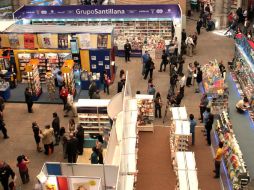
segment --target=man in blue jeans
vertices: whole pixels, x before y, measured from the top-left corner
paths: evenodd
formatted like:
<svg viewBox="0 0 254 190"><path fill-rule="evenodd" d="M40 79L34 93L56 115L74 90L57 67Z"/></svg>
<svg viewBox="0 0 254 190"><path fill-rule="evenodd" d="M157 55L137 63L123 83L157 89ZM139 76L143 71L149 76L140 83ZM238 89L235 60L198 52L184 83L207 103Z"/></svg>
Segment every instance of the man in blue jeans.
<svg viewBox="0 0 254 190"><path fill-rule="evenodd" d="M195 143L195 128L197 123L194 118L194 115L192 114L189 115L190 128L190 132L192 135L192 145L196 144Z"/></svg>
<svg viewBox="0 0 254 190"><path fill-rule="evenodd" d="M148 51L144 51L146 52L142 55L142 75L144 76L146 71L145 70L145 66L149 59L149 56Z"/></svg>

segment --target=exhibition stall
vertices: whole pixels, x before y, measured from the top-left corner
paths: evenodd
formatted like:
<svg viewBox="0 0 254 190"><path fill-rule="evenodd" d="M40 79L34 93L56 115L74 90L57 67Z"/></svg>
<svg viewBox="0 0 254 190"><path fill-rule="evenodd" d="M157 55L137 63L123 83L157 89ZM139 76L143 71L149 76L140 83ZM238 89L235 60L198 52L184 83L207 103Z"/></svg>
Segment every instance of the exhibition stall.
<svg viewBox="0 0 254 190"><path fill-rule="evenodd" d="M109 136L109 134L111 130L111 126L110 119L107 113L107 107L109 103L110 100L104 99L79 99L77 103L75 105L77 108L78 119L78 123L84 128L85 137L84 146L86 148L91 148L96 145L96 141L99 134L103 136L105 140L103 147L106 147L107 140Z"/></svg>
<svg viewBox="0 0 254 190"><path fill-rule="evenodd" d="M171 153L172 165L177 177L177 183L175 189L180 190L184 189L193 190L198 190L199 188L197 175L197 171L195 157L194 153L189 151L189 137L191 136L190 129L190 122L188 121L186 107L173 107L168 109L170 109L172 113L172 122L170 126L169 139L170 149Z"/></svg>
<svg viewBox="0 0 254 190"><path fill-rule="evenodd" d="M102 26L106 25L113 26L115 30L114 41L119 56L124 56L124 45L128 39L132 47L131 56L141 56L142 51L148 50L154 58L161 54L161 50L165 48L165 40L171 41L175 35L177 36L179 43L179 52L181 44L182 18L181 20L182 15L180 7L178 4L172 4L158 5L132 5L84 6L57 6L51 7L47 6L41 7L24 6L13 14L15 19L20 19L21 23L31 23L34 25L48 24L50 25L55 24L95 26ZM44 14L46 13L55 13L53 14Z"/></svg>
<svg viewBox="0 0 254 190"><path fill-rule="evenodd" d="M154 118L154 100L153 95L151 95L137 94L136 97L137 101L138 113L137 130L140 131L149 131L153 132L154 130L153 122Z"/></svg>
<svg viewBox="0 0 254 190"><path fill-rule="evenodd" d="M237 85L239 94L243 97L245 96L248 98L250 106L248 112L252 120L254 121L254 68L254 46L253 42L249 41L245 36L241 35L237 35L236 38L236 42L235 55L231 74L234 81Z"/></svg>
<svg viewBox="0 0 254 190"><path fill-rule="evenodd" d="M224 163L226 167L227 176L230 180L230 185L232 189L242 189L246 187L250 181L250 178L248 170L245 162L243 158L244 157L241 150L238 142L236 138L234 133L233 128L234 127L231 122L229 116L227 112L222 112L220 115L218 121L217 119L215 130L216 128L216 134L219 141L224 142Z"/></svg>
<svg viewBox="0 0 254 190"><path fill-rule="evenodd" d="M79 89L88 90L91 80L96 80L97 88L101 88L101 80L104 70L113 82L115 71L111 60L114 59L114 53L112 49L113 45L113 27L109 26L59 26L55 25L51 26L47 25L47 26L42 25L38 26L34 25L21 25L13 24L4 30L0 35L1 41L1 47L5 49L9 49L13 50L16 64L15 66L17 75L17 79L23 83L29 83L26 68L31 59L38 59L39 63L37 64L38 70L38 77L44 92L49 91L47 96L42 96L43 102L51 102L51 97L55 97L56 102L61 102L54 90L54 87L49 87L47 79L55 68L57 67L63 71L63 76L69 90L75 94L75 86ZM25 85L21 85L17 92L24 91ZM17 96L15 96L14 101L25 101L22 99ZM84 73L85 73L91 77L86 77ZM15 95L16 91L11 94ZM76 94L80 94L78 90Z"/></svg>
<svg viewBox="0 0 254 190"><path fill-rule="evenodd" d="M73 164L57 163L45 163L40 173L37 177L44 187L49 186L57 190L73 190L74 187L84 187L96 190L116 189L121 190L133 190L135 185L137 169L137 133L136 129L137 121L137 100L132 97L130 84L128 78L128 71L126 74L126 82L125 89L121 97L123 106L115 118L112 118L114 121L110 132L106 154L104 158L104 164L85 164L77 163ZM99 132L98 127L106 127L104 123L110 124L107 112L107 107L109 107L109 101L111 105L118 106L119 101L101 100L79 100L77 104L79 122L85 129L85 134L97 133ZM94 131L94 127L89 125L91 123L97 125L97 127Z"/></svg>
<svg viewBox="0 0 254 190"><path fill-rule="evenodd" d="M202 66L202 75L203 93L206 93L210 101L211 112L216 115L220 114L222 110L228 111L228 93L227 86L225 83L225 77L223 77L220 71L219 66L217 60L211 61L210 62Z"/></svg>

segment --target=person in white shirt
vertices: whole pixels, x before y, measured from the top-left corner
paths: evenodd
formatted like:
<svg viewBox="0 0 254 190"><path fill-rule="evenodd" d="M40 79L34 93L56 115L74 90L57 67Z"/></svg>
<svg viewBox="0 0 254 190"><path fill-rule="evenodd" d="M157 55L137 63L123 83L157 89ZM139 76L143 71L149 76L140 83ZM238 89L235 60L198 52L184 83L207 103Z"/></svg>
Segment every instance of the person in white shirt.
<svg viewBox="0 0 254 190"><path fill-rule="evenodd" d="M186 78L184 74L182 73L180 73L179 76L181 77L179 81L180 90L180 94L181 94L183 98L184 96L184 88L186 84Z"/></svg>
<svg viewBox="0 0 254 190"><path fill-rule="evenodd" d="M240 113L244 113L247 109L249 107L248 98L247 97L243 97L245 98L240 100L236 103L236 110Z"/></svg>
<svg viewBox="0 0 254 190"><path fill-rule="evenodd" d="M73 115L73 117L76 117L77 116L76 109L74 102L72 93L70 92L67 97L67 106L66 111L64 117L68 117L69 110L70 111L72 111Z"/></svg>
<svg viewBox="0 0 254 190"><path fill-rule="evenodd" d="M194 43L192 38L190 34L186 39L185 44L186 42L187 48L187 55L191 57L192 57L193 52L193 48L195 44Z"/></svg>

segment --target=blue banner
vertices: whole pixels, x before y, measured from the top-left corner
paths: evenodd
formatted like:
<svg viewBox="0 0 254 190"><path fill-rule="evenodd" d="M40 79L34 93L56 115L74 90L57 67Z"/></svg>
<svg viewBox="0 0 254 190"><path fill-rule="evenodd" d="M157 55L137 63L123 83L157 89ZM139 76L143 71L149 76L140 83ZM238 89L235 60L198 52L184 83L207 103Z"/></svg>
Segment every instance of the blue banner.
<svg viewBox="0 0 254 190"><path fill-rule="evenodd" d="M181 18L181 11L179 5L175 4L171 4L167 5L106 5L86 6L80 5L58 6L25 6L21 8L14 13L14 18L19 19L24 19L22 18L29 19L125 19L132 18L130 19L155 18L166 18L170 19L177 18Z"/></svg>

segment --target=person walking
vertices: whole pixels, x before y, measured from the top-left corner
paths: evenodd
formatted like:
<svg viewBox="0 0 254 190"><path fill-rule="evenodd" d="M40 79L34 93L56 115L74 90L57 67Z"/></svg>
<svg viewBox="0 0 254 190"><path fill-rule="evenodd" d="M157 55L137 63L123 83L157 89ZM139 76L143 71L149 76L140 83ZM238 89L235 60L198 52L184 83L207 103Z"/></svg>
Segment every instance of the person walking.
<svg viewBox="0 0 254 190"><path fill-rule="evenodd" d="M214 159L215 170L212 172L215 172L215 174L214 178L220 178L220 166L224 152L223 146L223 142L219 142L219 146L216 152L216 155Z"/></svg>
<svg viewBox="0 0 254 190"><path fill-rule="evenodd" d="M154 95L152 96L155 97L156 90L153 84L150 84L149 88L148 86L148 92L146 92L150 95Z"/></svg>
<svg viewBox="0 0 254 190"><path fill-rule="evenodd" d="M202 76L203 78L202 73L202 71L200 67L197 67L196 75L197 87L195 91L197 93L201 92L200 91L201 86L202 82Z"/></svg>
<svg viewBox="0 0 254 190"><path fill-rule="evenodd" d="M46 125L44 130L42 131L40 131L40 136L42 140L42 142L44 145L44 154L48 155L54 152L54 147L53 143L54 135L54 129L49 126L51 125Z"/></svg>
<svg viewBox="0 0 254 190"><path fill-rule="evenodd" d="M24 95L25 93L25 101L27 105L28 113L32 113L33 112L32 108L33 104L33 97L31 89L27 87L25 90Z"/></svg>
<svg viewBox="0 0 254 190"><path fill-rule="evenodd" d="M162 67L164 66L163 72L164 71L165 72L166 71L166 67L168 63L168 57L165 50L163 50L161 59L162 59L160 66L160 68L159 72L162 72Z"/></svg>
<svg viewBox="0 0 254 190"><path fill-rule="evenodd" d="M97 89L97 88L96 84L94 80L92 80L90 86L89 84L88 94L90 98L91 100L93 95L96 91Z"/></svg>
<svg viewBox="0 0 254 190"><path fill-rule="evenodd" d="M25 184L29 182L29 176L27 164L31 163L30 162L30 160L26 157L27 156L21 155L17 157L17 166L19 169L20 176L23 184Z"/></svg>
<svg viewBox="0 0 254 190"><path fill-rule="evenodd" d="M76 129L76 126L75 121L72 117L70 120L69 118L68 128L70 133L74 133Z"/></svg>
<svg viewBox="0 0 254 190"><path fill-rule="evenodd" d="M61 90L60 91L60 98L62 99L64 107L63 106L63 110L66 110L67 100L68 94L69 94L68 90L66 86L62 86Z"/></svg>
<svg viewBox="0 0 254 190"><path fill-rule="evenodd" d="M193 47L196 45L194 43L191 35L189 35L186 39L185 44L186 42L187 48L187 55L191 57L192 57L193 51Z"/></svg>
<svg viewBox="0 0 254 190"><path fill-rule="evenodd" d="M170 88L173 94L175 93L176 84L178 80L178 76L176 72L172 72L171 76L170 77Z"/></svg>
<svg viewBox="0 0 254 190"><path fill-rule="evenodd" d="M178 75L182 78L179 80L180 92L183 98L184 96L184 90L186 83L186 78L184 74L182 73Z"/></svg>
<svg viewBox="0 0 254 190"><path fill-rule="evenodd" d="M2 131L4 138L4 139L8 139L9 137L7 134L7 130L5 126L5 123L3 117L3 113L4 112L0 111L0 130Z"/></svg>
<svg viewBox="0 0 254 190"><path fill-rule="evenodd" d="M200 105L199 104L200 112L200 116L199 121L200 119L202 124L203 120L203 113L206 111L209 101L207 97L207 94L204 93L201 98Z"/></svg>
<svg viewBox="0 0 254 190"><path fill-rule="evenodd" d="M60 135L62 140L61 143L62 141L63 152L63 156L65 160L67 157L67 152L66 151L67 147L67 143L70 138L69 139L69 134L71 133L67 132L66 131L64 127L61 127L60 131Z"/></svg>
<svg viewBox="0 0 254 190"><path fill-rule="evenodd" d="M60 137L60 121L59 117L55 111L53 114L52 128L54 129L55 143L54 145L59 145Z"/></svg>
<svg viewBox="0 0 254 190"><path fill-rule="evenodd" d="M0 181L2 185L3 189L4 190L10 190L9 187L9 182L10 176L11 178L14 182L16 181L16 177L14 172L10 166L6 163L5 162L0 160Z"/></svg>
<svg viewBox="0 0 254 190"><path fill-rule="evenodd" d="M84 141L84 129L83 127L79 125L77 128L77 130L76 137L78 141L78 146L77 144L78 148L78 155L83 155Z"/></svg>
<svg viewBox="0 0 254 190"><path fill-rule="evenodd" d="M99 162L97 151L96 147L94 147L96 146L92 147L92 153L90 159L91 160L91 164L98 164Z"/></svg>
<svg viewBox="0 0 254 190"><path fill-rule="evenodd" d="M151 57L150 57L147 63L146 64L146 68L145 66L146 72L144 78L146 80L149 73L150 73L150 78L153 78L153 70L155 69L155 65Z"/></svg>
<svg viewBox="0 0 254 190"><path fill-rule="evenodd" d="M186 86L189 87L192 85L192 79L194 71L194 69L192 65L192 63L189 63L187 70L187 75Z"/></svg>
<svg viewBox="0 0 254 190"><path fill-rule="evenodd" d="M1 95L0 98L0 111L2 111L2 113L5 107L5 101L3 97Z"/></svg>
<svg viewBox="0 0 254 190"><path fill-rule="evenodd" d="M62 75L62 72L59 70L56 75L57 85L59 89L59 93L60 92L62 88L65 84L64 83L64 79Z"/></svg>
<svg viewBox="0 0 254 190"><path fill-rule="evenodd" d="M42 152L40 145L40 141L41 141L40 137L39 133L40 135L40 130L38 125L37 122L33 122L32 124L32 128L34 136L34 137L36 144L37 150L38 152Z"/></svg>
<svg viewBox="0 0 254 190"><path fill-rule="evenodd" d="M174 39L174 49L175 47L174 51L174 55L177 56L178 56L178 45L179 47L178 41L176 36Z"/></svg>
<svg viewBox="0 0 254 190"><path fill-rule="evenodd" d="M77 117L76 108L74 102L74 100L72 92L69 92L67 98L66 110L65 111L64 117L68 117L69 115L69 113L71 110L73 117Z"/></svg>
<svg viewBox="0 0 254 190"><path fill-rule="evenodd" d="M142 55L142 75L144 76L146 72L146 67L145 67L147 62L149 61L149 57L150 57L148 53L148 51L144 51L146 52Z"/></svg>
<svg viewBox="0 0 254 190"><path fill-rule="evenodd" d="M154 102L155 104L155 118L159 117L160 119L161 117L161 111L162 103L161 96L159 92L157 92L156 95Z"/></svg>
<svg viewBox="0 0 254 190"><path fill-rule="evenodd" d="M207 138L207 142L208 146L211 146L211 137L210 133L212 129L214 120L214 115L209 111L208 119L205 126Z"/></svg>
<svg viewBox="0 0 254 190"><path fill-rule="evenodd" d="M125 58L125 62L130 61L130 57L131 49L132 51L131 45L127 39L126 42L124 45Z"/></svg>
<svg viewBox="0 0 254 190"><path fill-rule="evenodd" d="M200 17L199 20L197 22L196 26L196 30L198 34L199 35L200 35L201 31L202 24L203 26L202 20Z"/></svg>
<svg viewBox="0 0 254 190"><path fill-rule="evenodd" d="M190 132L192 135L192 145L195 145L195 128L197 124L197 123L194 118L194 115L192 114L189 115L190 128Z"/></svg>
<svg viewBox="0 0 254 190"><path fill-rule="evenodd" d="M111 82L109 77L108 76L106 71L104 71L103 74L103 81L104 89L104 93L108 93L106 94L109 95L109 88L110 82Z"/></svg>
<svg viewBox="0 0 254 190"><path fill-rule="evenodd" d="M75 138L73 133L70 133L69 137L71 138L67 141L67 144L66 151L68 158L68 163L76 163L78 151L78 142L76 138Z"/></svg>

